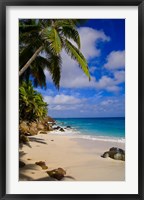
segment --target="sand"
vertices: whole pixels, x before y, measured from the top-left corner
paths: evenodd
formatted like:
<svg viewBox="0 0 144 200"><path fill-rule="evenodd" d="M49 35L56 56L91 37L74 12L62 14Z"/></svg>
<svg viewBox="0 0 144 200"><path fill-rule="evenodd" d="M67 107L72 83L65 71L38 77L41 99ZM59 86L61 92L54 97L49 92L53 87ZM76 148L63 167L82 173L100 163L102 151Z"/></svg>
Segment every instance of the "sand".
<svg viewBox="0 0 144 200"><path fill-rule="evenodd" d="M53 134L41 134L34 136L30 136L30 146L24 145L20 149L20 160L27 164L22 168L20 168L19 175L19 181L49 181L54 180L49 177L46 171L54 169L60 167L66 170L66 176L62 181L125 181L125 161L120 161L114 160L110 158L102 158L101 155L111 147L118 147L124 149L125 145L124 143L101 141L96 140L94 141L86 139L81 139L74 136L58 135ZM34 163L40 161L44 161L48 167L48 169L44 170L39 166Z"/></svg>

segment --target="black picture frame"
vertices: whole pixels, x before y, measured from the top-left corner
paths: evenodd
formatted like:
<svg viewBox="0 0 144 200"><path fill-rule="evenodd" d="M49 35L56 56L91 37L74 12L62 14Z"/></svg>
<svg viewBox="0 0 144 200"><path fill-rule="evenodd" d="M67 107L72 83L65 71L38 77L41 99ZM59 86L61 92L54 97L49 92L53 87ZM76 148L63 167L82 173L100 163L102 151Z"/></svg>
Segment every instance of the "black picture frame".
<svg viewBox="0 0 144 200"><path fill-rule="evenodd" d="M0 0L0 42L1 46L0 51L0 199L61 199L94 199L109 200L113 199L118 200L116 199L123 200L121 199L133 200L131 199L138 200L144 200L144 175L143 171L144 167L144 123L143 124L144 116L144 71L144 0L68 0L70 1L64 0ZM79 194L81 195L71 194L68 195L64 194L60 195L56 194L57 195L33 194L32 195L26 194L17 195L15 194L6 194L6 183L7 185L6 178L6 129L7 131L6 122L6 69L6 9L7 6L44 6L48 6L52 5L53 6L138 6L138 67L138 101L138 160L138 178L139 176L138 185L138 194L132 195L134 194L95 194L87 195Z"/></svg>

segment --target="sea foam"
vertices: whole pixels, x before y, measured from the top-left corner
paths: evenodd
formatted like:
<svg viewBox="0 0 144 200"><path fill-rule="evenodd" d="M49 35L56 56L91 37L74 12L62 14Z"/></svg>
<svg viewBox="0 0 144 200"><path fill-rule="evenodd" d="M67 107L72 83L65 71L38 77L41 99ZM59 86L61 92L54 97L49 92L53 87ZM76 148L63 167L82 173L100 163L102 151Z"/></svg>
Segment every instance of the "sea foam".
<svg viewBox="0 0 144 200"><path fill-rule="evenodd" d="M81 132L75 129L64 129L64 132L63 132L59 130L57 130L51 131L51 134L55 135L59 135L64 136L64 135L68 136L72 136L74 138L79 138L89 140L97 141L101 141L112 142L125 143L125 138L111 137L98 135L98 134L97 132L97 136L91 135L82 134Z"/></svg>

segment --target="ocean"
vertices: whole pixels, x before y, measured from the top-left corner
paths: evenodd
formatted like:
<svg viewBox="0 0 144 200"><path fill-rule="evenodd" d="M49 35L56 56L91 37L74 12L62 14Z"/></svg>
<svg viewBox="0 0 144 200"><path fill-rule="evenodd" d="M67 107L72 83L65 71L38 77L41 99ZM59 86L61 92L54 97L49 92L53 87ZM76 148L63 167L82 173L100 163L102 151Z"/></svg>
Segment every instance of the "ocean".
<svg viewBox="0 0 144 200"><path fill-rule="evenodd" d="M94 140L98 140L115 141L124 142L125 140L125 118L121 117L117 118L55 118L57 124L56 125L56 126L60 126L64 128L65 130L65 132L61 132L61 134L66 134L73 135L77 137L82 138ZM67 128L67 126L70 126L70 128Z"/></svg>

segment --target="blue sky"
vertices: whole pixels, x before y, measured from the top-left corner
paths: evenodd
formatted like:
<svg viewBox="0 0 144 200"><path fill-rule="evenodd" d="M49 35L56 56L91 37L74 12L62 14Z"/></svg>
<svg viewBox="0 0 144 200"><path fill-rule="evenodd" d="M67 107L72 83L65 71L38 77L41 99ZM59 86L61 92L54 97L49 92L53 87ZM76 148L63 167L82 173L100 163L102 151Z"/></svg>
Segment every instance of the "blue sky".
<svg viewBox="0 0 144 200"><path fill-rule="evenodd" d="M45 101L49 104L48 109L48 114L54 118L63 117L125 117L125 19L92 19L86 21L82 26L78 27L78 31L80 35L81 41L81 50L87 60L91 76L91 81L89 81L76 62L71 59L64 51L61 53L62 57L62 68L60 86L60 90L58 91L53 84L50 74L46 70L45 72L47 79L47 89L36 88L43 96Z"/></svg>

